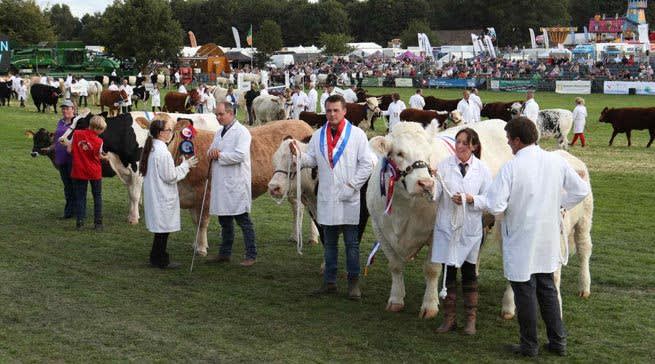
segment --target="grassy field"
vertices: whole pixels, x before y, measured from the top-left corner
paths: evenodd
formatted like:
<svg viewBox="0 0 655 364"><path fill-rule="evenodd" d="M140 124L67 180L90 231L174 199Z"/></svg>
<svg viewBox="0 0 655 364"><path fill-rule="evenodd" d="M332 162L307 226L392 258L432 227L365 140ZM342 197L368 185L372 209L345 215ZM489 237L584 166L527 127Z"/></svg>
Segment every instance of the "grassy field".
<svg viewBox="0 0 655 364"><path fill-rule="evenodd" d="M170 236L169 250L174 260L184 263L182 270L162 271L146 267L152 237L142 223L132 227L126 224L127 192L118 179L103 180L105 232L75 231L73 220L57 220L64 206L60 178L48 159L29 157L32 141L23 135L25 129L54 128L57 118L54 114L37 114L31 101L26 109L0 107L0 288L0 362L104 362L108 361L219 362L471 362L521 361L501 351L502 344L518 342L517 322L500 319L500 302L505 284L498 247L489 244L482 253L478 334L472 338L458 334L436 335L430 330L442 320L425 321L417 319L424 288L421 263L410 264L406 272L406 311L394 315L384 311L391 280L382 253L363 282L364 299L360 302L347 301L343 276L338 296L317 299L307 295L320 284L319 268L323 250L318 246L306 246L301 257L287 240L291 230L289 206L278 206L266 195L254 201L253 212L259 252L258 263L248 270L237 263L244 249L238 232L232 264L207 266L200 258L193 273L189 274L194 233L188 213L183 212L183 230ZM588 301L577 298L578 261L574 258L564 270L562 289L565 322L569 332L569 357L563 360L542 352L542 361L581 362L655 362L655 236L655 148L645 149L647 131L633 132L633 146L627 149L624 135L618 136L613 147L607 146L612 127L597 121L603 106L653 106L655 97L587 95L589 147L572 151L589 165L596 205L592 235L595 248L591 259L592 295ZM542 108L573 108L573 96L538 92L536 98ZM483 102L519 99L523 94L482 92ZM210 251L215 254L219 240L219 225L214 219L210 226ZM374 240L369 227L362 243L362 264ZM427 90L426 94L455 99L461 91ZM400 90L405 102L414 90ZM385 93L390 89L373 89L372 93ZM540 330L540 339L545 342L545 332ZM343 268L344 258L341 252L339 264ZM552 140L544 145L553 149Z"/></svg>

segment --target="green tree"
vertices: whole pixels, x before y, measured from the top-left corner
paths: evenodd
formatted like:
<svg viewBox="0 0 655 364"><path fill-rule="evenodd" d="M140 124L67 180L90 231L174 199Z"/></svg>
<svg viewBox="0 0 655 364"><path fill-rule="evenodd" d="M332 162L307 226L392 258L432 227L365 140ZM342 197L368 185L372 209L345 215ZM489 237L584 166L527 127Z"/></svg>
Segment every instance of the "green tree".
<svg viewBox="0 0 655 364"><path fill-rule="evenodd" d="M0 3L0 33L5 35L19 47L44 41L54 41L56 38L49 20L42 12L39 6L32 0L2 0Z"/></svg>
<svg viewBox="0 0 655 364"><path fill-rule="evenodd" d="M176 59L182 44L183 32L178 21L174 20L172 12L168 2L161 0L126 0L122 2L116 1L106 9L103 18L103 37L110 51L120 57L135 57L137 67L142 67L151 60L171 61Z"/></svg>
<svg viewBox="0 0 655 364"><path fill-rule="evenodd" d="M80 26L81 26L79 38L87 45L99 45L106 44L103 34L103 29L102 14L97 12L94 14L85 14L80 20Z"/></svg>
<svg viewBox="0 0 655 364"><path fill-rule="evenodd" d="M431 45L435 45L439 43L438 42L435 32L433 32L426 20L414 20L409 23L407 28L401 33L399 37L404 47L411 46L418 46L418 33L425 33L430 41Z"/></svg>
<svg viewBox="0 0 655 364"><path fill-rule="evenodd" d="M257 48L258 52L265 54L267 58L282 47L282 32L280 26L274 21L270 20L266 20L262 22L258 32L253 33L253 46Z"/></svg>
<svg viewBox="0 0 655 364"><path fill-rule="evenodd" d="M81 30L81 24L78 18L74 17L70 11L70 7L66 4L54 4L51 8L44 11L44 14L48 17L59 40L70 40L78 38Z"/></svg>
<svg viewBox="0 0 655 364"><path fill-rule="evenodd" d="M338 55L347 53L353 50L347 43L352 42L352 38L348 35L340 33L334 34L325 33L321 33L319 37L319 44L324 48L323 52L328 55Z"/></svg>

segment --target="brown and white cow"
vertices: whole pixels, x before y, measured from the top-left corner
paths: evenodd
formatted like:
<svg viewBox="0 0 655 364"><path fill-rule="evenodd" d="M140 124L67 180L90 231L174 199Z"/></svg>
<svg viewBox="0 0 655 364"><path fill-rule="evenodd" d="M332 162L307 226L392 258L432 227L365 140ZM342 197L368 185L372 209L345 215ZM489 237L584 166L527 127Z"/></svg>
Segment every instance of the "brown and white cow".
<svg viewBox="0 0 655 364"><path fill-rule="evenodd" d="M432 121L436 119L440 125L444 125L448 117L448 112L444 111L426 110L409 108L404 110L400 113L400 120L420 123L424 127L431 125Z"/></svg>
<svg viewBox="0 0 655 364"><path fill-rule="evenodd" d="M101 93L100 100L101 112L104 112L105 105L109 110L108 116L112 117L118 115L119 109L121 103L128 99L128 93L124 90L103 90Z"/></svg>
<svg viewBox="0 0 655 364"><path fill-rule="evenodd" d="M188 93L172 92L168 92L164 99L164 105L163 109L165 112L178 113L190 113L192 112L191 108L197 106L200 102L201 97L197 89L192 89Z"/></svg>

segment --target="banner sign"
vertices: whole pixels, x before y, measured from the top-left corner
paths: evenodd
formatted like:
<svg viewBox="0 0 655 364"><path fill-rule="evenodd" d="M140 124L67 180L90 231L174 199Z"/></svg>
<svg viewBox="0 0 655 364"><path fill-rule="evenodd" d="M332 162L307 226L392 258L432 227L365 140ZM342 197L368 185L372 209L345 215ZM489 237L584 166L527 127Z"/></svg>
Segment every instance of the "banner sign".
<svg viewBox="0 0 655 364"><path fill-rule="evenodd" d="M11 50L8 38L4 35L0 35L0 71L6 72L10 68L11 58Z"/></svg>
<svg viewBox="0 0 655 364"><path fill-rule="evenodd" d="M485 82L482 78L481 80L470 78L472 79L447 78L431 78L428 82L429 87L446 88L467 88L478 87L482 86Z"/></svg>
<svg viewBox="0 0 655 364"><path fill-rule="evenodd" d="M89 87L84 85L83 85L78 82L71 85L71 93L78 94L82 93L82 92L87 90L84 89Z"/></svg>
<svg viewBox="0 0 655 364"><path fill-rule="evenodd" d="M395 86L398 87L413 87L413 80L410 78L395 78Z"/></svg>
<svg viewBox="0 0 655 364"><path fill-rule="evenodd" d="M563 81L558 80L556 83L556 87L555 92L561 94L591 94L591 81Z"/></svg>
<svg viewBox="0 0 655 364"><path fill-rule="evenodd" d="M604 93L609 94L626 95L630 93L630 89L635 89L635 93L639 95L648 95L655 96L655 82L648 82L626 81L604 81Z"/></svg>
<svg viewBox="0 0 655 364"><path fill-rule="evenodd" d="M362 81L362 87L382 87L382 83L384 79L385 78L377 77L365 77Z"/></svg>
<svg viewBox="0 0 655 364"><path fill-rule="evenodd" d="M490 84L492 90L514 92L525 92L530 89L536 89L536 82L532 80L503 80L493 79Z"/></svg>

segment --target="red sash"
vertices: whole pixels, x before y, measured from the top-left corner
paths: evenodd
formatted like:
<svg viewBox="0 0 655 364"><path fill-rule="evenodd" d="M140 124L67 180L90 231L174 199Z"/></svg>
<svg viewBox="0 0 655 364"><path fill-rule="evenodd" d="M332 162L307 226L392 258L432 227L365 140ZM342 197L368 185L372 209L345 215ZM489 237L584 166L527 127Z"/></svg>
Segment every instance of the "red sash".
<svg viewBox="0 0 655 364"><path fill-rule="evenodd" d="M333 151L336 145L345 126L345 119L340 121L337 127L337 133L333 138L332 133L331 126L328 128L326 128L327 140L328 159L330 164L330 168L334 168L333 161Z"/></svg>

